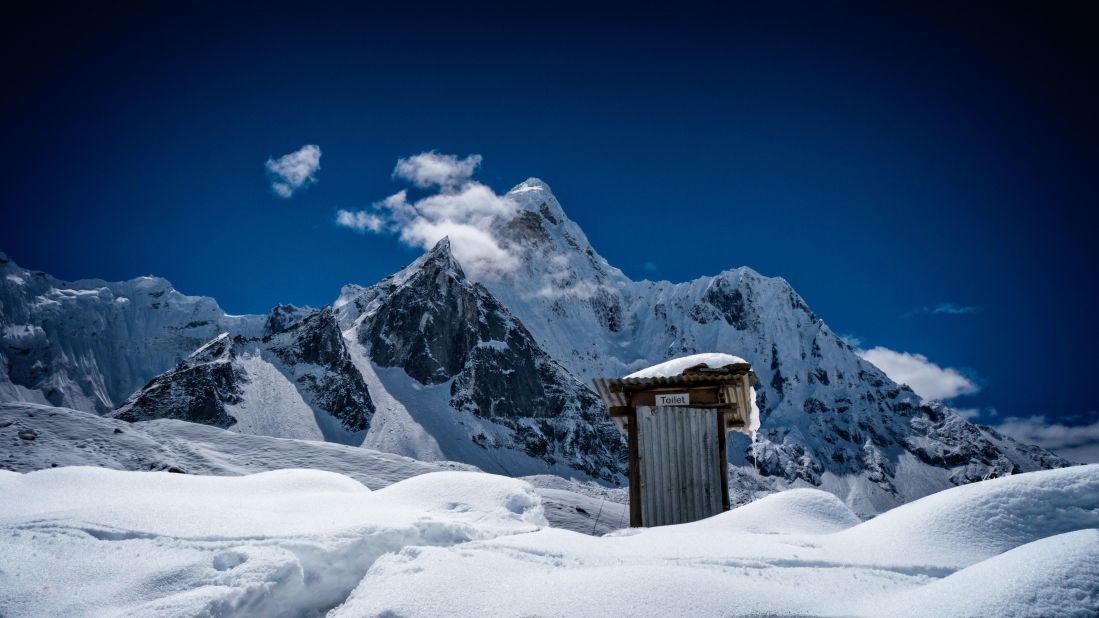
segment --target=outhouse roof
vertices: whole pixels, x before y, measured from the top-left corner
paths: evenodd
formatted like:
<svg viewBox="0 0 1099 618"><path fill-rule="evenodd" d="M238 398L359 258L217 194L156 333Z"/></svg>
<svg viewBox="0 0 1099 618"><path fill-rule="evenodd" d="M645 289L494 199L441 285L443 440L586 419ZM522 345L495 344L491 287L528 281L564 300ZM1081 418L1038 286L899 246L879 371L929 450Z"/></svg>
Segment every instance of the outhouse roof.
<svg viewBox="0 0 1099 618"><path fill-rule="evenodd" d="M747 362L730 364L718 367L710 367L704 363L685 368L680 375L670 376L612 378L600 378L593 381L600 395L608 406L623 406L627 404L624 393L652 388L709 386L738 381L742 376L747 375L752 386L758 383L758 377Z"/></svg>

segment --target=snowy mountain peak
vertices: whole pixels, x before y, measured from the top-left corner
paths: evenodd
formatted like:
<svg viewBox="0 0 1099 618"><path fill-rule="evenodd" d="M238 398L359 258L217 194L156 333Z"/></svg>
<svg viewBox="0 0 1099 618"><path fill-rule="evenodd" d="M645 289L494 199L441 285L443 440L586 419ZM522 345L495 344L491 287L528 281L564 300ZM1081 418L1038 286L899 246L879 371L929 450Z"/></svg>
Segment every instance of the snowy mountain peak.
<svg viewBox="0 0 1099 618"><path fill-rule="evenodd" d="M398 287L404 285L412 278L428 272L433 275L441 273L454 276L464 280L466 276L464 270L453 254L450 240L448 236L444 236L428 251L396 273L382 280L378 285L371 288L362 288L358 286L346 286L341 294L341 301L336 302L338 306L346 303L350 298L344 298L345 294L351 296L379 288Z"/></svg>
<svg viewBox="0 0 1099 618"><path fill-rule="evenodd" d="M514 196L526 193L536 192L542 194L544 199L548 199L554 197L551 189L548 184L536 177L530 177L510 190L507 195Z"/></svg>
<svg viewBox="0 0 1099 618"><path fill-rule="evenodd" d="M451 254L451 244L449 236L445 236L439 240L433 248L429 252L429 254Z"/></svg>
<svg viewBox="0 0 1099 618"><path fill-rule="evenodd" d="M626 276L595 251L582 229L568 217L561 205L544 182L533 178L517 185L506 197L520 207L512 217L498 219L492 226L493 235L516 260L518 266L512 271L484 283L491 286L493 293L508 307L525 302L548 305L561 298L574 298L586 301L594 298L596 303L609 306L616 304L614 286L627 281ZM542 307L553 312L554 307Z"/></svg>
<svg viewBox="0 0 1099 618"><path fill-rule="evenodd" d="M473 463L487 470L509 474L554 471L571 476L578 473L613 482L621 480L624 448L597 396L539 348L528 331L482 284L469 280L450 253L448 243L440 242L433 250L396 275L380 282L340 308L340 321L374 367L363 369L379 376L378 386L390 393L407 393L398 413L405 419L393 422L407 428L413 421L425 428L447 428L433 432L438 447L447 458Z"/></svg>
<svg viewBox="0 0 1099 618"><path fill-rule="evenodd" d="M422 260L418 260L414 262L415 268L423 269L428 267L449 272L457 273L460 277L464 277L464 271L453 254L451 242L449 236L445 236L439 240L431 250L426 253Z"/></svg>
<svg viewBox="0 0 1099 618"><path fill-rule="evenodd" d="M291 304L280 305L274 307L268 315L263 331L265 335L272 335L284 332L310 315L317 311L309 307L297 307Z"/></svg>

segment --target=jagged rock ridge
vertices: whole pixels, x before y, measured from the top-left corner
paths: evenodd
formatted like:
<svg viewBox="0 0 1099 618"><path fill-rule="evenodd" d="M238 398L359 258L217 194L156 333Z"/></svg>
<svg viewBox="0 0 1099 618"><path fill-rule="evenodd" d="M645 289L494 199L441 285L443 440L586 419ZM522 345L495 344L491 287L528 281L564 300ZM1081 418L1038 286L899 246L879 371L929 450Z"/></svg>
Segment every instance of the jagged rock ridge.
<svg viewBox="0 0 1099 618"><path fill-rule="evenodd" d="M251 339L223 333L199 349L173 369L157 377L127 400L113 416L132 422L156 418L171 418L231 428L242 422L244 431L287 437L308 437L343 443L359 443L369 427L375 408L366 385L351 361L332 309L327 306L290 325L281 323L274 333ZM263 401L272 378L284 388L289 385L310 410L302 416L303 406L288 407L286 401ZM283 414L288 418L256 419L255 413L272 414L270 410L259 411L258 407L275 407L275 414ZM268 323L283 318L286 312L277 307ZM296 416L299 423L284 422ZM262 387L257 393L256 382Z"/></svg>
<svg viewBox="0 0 1099 618"><path fill-rule="evenodd" d="M471 416L496 426L485 430L482 424L470 423L454 428L468 433L467 438L484 450L516 450L549 466L564 465L591 477L618 482L624 473L624 447L597 396L546 354L535 342L525 327L501 305L483 285L469 281L450 251L449 241L443 238L433 250L405 270L367 290L354 289L341 307L345 321L357 322L356 337L377 366L398 368L423 387L445 388L449 407L458 418Z"/></svg>

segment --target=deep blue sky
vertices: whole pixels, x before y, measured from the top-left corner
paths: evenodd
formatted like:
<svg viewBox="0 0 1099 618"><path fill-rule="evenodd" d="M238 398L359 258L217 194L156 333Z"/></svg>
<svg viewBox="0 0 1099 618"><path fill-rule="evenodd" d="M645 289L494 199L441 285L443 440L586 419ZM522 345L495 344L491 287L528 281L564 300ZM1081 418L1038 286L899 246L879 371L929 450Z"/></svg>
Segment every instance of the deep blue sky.
<svg viewBox="0 0 1099 618"><path fill-rule="evenodd" d="M910 7L796 5L721 8L675 3L603 11L557 3L496 9L422 5L403 11L301 5L222 8L148 2L145 7L43 8L3 19L4 76L0 248L22 265L66 278L162 275L185 293L215 296L229 313L264 312L277 303L324 305L349 281L370 285L416 255L391 238L357 235L332 225L337 208L361 208L399 188L390 177L396 158L427 150L484 156L479 178L501 192L529 176L543 177L602 254L631 276L683 280L741 265L788 279L835 331L968 371L984 390L955 402L962 407L996 407L1001 415L1094 418L1099 402L1095 385L1097 251L1094 244L1097 162L1096 21L1066 6ZM288 201L271 194L263 162L309 143L322 146L320 182ZM909 315L915 308L949 302L978 309L969 315Z"/></svg>

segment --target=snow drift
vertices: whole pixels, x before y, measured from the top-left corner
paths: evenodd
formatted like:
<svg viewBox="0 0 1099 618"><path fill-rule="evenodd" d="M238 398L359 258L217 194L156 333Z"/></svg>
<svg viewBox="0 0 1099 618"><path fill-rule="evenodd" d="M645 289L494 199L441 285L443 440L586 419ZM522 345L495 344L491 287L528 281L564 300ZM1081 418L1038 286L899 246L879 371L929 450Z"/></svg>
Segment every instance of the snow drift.
<svg viewBox="0 0 1099 618"><path fill-rule="evenodd" d="M887 520L853 525L858 519L833 495L811 489L782 492L708 520L592 538L551 529L446 548L411 549L379 559L347 603L332 613L337 616L392 614L404 616L749 615L875 616L895 614L918 616L1094 616L1099 606L1099 517L1099 465L1028 474L951 489L891 511ZM934 549L912 555L912 549L926 544ZM1013 495L1006 509L1000 501Z"/></svg>
<svg viewBox="0 0 1099 618"><path fill-rule="evenodd" d="M451 461L421 461L386 452L332 443L242 434L212 426L168 419L130 423L79 411L27 403L0 403L0 443L10 443L7 453L0 453L0 467L19 473L61 466L91 465L120 470L143 471L175 471L201 475L234 476L284 469L306 468L335 472L350 477L371 489L380 489L414 476L439 471L480 471L477 467ZM545 475L528 478L542 498L549 524L589 534L608 532L625 524L626 490L605 488L595 484ZM33 432L34 440L19 439L19 433Z"/></svg>
<svg viewBox="0 0 1099 618"><path fill-rule="evenodd" d="M422 475L373 492L344 475L293 469L230 479L88 468L63 468L23 474L0 472L0 559L0 614L7 616L96 614L405 616L754 615L874 616L881 615L996 616L1095 616L1099 602L1099 464L1024 474L947 490L863 523L834 495L813 488L783 492L701 522L592 537L546 527L540 500L527 482L479 473L445 472Z"/></svg>
<svg viewBox="0 0 1099 618"><path fill-rule="evenodd" d="M75 467L20 474L0 471L0 494L11 497L0 510L4 541L0 546L0 614L7 616L82 615L240 615L289 616L315 614L340 603L378 556L409 546L452 544L534 530L546 524L536 494L525 482L479 473L443 472L420 476L374 492L346 476L311 470L281 470L243 477L201 477L160 472L142 473Z"/></svg>

